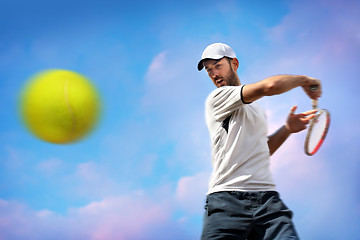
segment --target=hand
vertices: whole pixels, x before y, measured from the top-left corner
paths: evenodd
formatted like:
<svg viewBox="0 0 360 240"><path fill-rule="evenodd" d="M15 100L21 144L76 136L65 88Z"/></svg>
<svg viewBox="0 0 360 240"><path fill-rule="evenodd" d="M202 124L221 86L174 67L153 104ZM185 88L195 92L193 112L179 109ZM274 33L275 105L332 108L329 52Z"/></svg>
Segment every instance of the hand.
<svg viewBox="0 0 360 240"><path fill-rule="evenodd" d="M287 130L291 133L294 133L299 132L307 128L307 126L312 118L314 118L317 111L318 110L312 110L304 112L299 114L295 114L295 112L297 108L297 106L293 106L287 118L286 124L285 126Z"/></svg>
<svg viewBox="0 0 360 240"><path fill-rule="evenodd" d="M311 99L319 99L317 98L321 97L322 93L321 81L318 79L313 78L304 76L306 79L306 84L303 86L302 87L303 89L306 93ZM313 86L316 86L316 89L313 89Z"/></svg>

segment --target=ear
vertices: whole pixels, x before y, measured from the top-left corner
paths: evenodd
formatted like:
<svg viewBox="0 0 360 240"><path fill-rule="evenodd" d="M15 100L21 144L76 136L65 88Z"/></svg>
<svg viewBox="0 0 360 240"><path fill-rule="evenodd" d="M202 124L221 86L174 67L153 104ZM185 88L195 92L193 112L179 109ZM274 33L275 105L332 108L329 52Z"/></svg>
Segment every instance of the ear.
<svg viewBox="0 0 360 240"><path fill-rule="evenodd" d="M231 61L231 65L234 71L235 72L236 72L239 66L239 62L237 58L233 58Z"/></svg>

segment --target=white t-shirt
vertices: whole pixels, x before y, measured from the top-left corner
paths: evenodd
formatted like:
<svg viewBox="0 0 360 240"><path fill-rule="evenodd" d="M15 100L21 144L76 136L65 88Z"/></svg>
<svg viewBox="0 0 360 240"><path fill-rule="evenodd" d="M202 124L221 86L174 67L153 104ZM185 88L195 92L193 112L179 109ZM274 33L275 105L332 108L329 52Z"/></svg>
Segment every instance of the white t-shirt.
<svg viewBox="0 0 360 240"><path fill-rule="evenodd" d="M206 101L206 121L210 134L212 149L212 161L213 171L210 178L209 185L208 194L221 191L275 191L275 185L269 167L269 151L267 141L267 126L265 112L257 103L245 104L242 100L242 86L225 86L216 89L209 95Z"/></svg>

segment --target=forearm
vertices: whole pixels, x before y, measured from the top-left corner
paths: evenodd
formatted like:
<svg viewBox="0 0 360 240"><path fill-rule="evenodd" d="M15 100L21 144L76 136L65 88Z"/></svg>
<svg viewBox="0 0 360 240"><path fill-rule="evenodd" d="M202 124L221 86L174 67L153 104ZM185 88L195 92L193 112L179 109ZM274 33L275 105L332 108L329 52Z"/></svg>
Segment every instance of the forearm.
<svg viewBox="0 0 360 240"><path fill-rule="evenodd" d="M278 76L273 76L265 79L256 83L246 85L243 90L243 97L245 102L252 102L260 98L265 96L269 96L281 94L291 90L292 89L301 86L306 86L310 84L311 78L306 76L298 75L276 75Z"/></svg>
<svg viewBox="0 0 360 240"><path fill-rule="evenodd" d="M270 155L272 155L286 140L290 135L291 133L284 125L280 128L273 134L269 136L268 137L268 144Z"/></svg>
<svg viewBox="0 0 360 240"><path fill-rule="evenodd" d="M261 81L267 87L263 88L265 89L264 94L265 96L269 96L281 94L291 90L292 89L298 87L307 85L308 77L300 75L276 75L278 76L273 76L265 79Z"/></svg>
<svg viewBox="0 0 360 240"><path fill-rule="evenodd" d="M289 114L286 120L286 124L280 128L273 134L270 136L268 136L268 144L270 155L272 155L286 140L289 136L290 134L299 132L305 130L307 125L308 125L310 120L315 117L314 112L315 114L317 110L312 110L296 114L295 113L297 106L293 106L291 109Z"/></svg>

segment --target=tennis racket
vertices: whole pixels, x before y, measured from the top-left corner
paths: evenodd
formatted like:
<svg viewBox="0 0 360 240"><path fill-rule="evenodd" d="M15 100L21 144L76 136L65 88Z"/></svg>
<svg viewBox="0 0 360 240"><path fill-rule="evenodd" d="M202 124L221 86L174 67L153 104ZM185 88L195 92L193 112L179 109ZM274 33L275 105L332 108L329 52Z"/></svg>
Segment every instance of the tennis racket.
<svg viewBox="0 0 360 240"><path fill-rule="evenodd" d="M320 148L324 141L328 132L330 124L330 113L325 109L318 109L318 100L316 100L312 99L312 108L318 110L315 117L311 120L306 137L304 147L305 153L310 156L314 155ZM316 91L318 86L314 85L312 86L311 87L311 91Z"/></svg>

